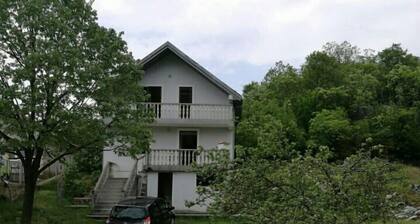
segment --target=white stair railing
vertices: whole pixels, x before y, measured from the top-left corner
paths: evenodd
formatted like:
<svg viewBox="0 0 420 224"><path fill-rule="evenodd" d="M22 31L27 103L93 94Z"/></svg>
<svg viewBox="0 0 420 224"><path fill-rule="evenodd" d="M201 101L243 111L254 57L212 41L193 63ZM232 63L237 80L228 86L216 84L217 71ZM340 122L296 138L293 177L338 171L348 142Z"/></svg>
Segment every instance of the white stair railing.
<svg viewBox="0 0 420 224"><path fill-rule="evenodd" d="M101 188L102 188L106 181L109 177L110 169L110 164L111 163L107 162L104 167L98 180L92 192L92 206L96 205L98 193Z"/></svg>
<svg viewBox="0 0 420 224"><path fill-rule="evenodd" d="M123 188L123 192L124 198L125 198L131 195L130 194L136 182L137 176L138 164L138 160L136 160L135 164L134 164L130 174Z"/></svg>

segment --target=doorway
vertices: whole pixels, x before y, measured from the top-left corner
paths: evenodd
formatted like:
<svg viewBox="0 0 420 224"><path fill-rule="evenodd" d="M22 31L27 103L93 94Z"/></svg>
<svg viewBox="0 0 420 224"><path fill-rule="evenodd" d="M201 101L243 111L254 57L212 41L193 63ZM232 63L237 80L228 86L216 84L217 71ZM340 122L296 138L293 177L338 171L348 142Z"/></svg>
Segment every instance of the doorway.
<svg viewBox="0 0 420 224"><path fill-rule="evenodd" d="M179 95L180 113L180 118L183 119L190 119L191 117L191 107L193 95L192 91L192 87L179 87Z"/></svg>
<svg viewBox="0 0 420 224"><path fill-rule="evenodd" d="M172 193L173 177L173 173L158 173L158 197L163 198L172 204Z"/></svg>
<svg viewBox="0 0 420 224"><path fill-rule="evenodd" d="M149 95L149 99L148 97L147 101L149 103L151 104L147 104L147 110L152 112L154 114L155 118L161 118L161 111L162 91L162 87L158 86L147 86L149 87L144 87L145 92Z"/></svg>
<svg viewBox="0 0 420 224"><path fill-rule="evenodd" d="M192 162L195 161L195 156L194 149L197 149L198 145L198 131L192 130L182 130L180 131L179 132L179 149L181 149L180 154L180 162L182 166L187 166L191 165ZM188 149L192 151L187 151L184 149Z"/></svg>

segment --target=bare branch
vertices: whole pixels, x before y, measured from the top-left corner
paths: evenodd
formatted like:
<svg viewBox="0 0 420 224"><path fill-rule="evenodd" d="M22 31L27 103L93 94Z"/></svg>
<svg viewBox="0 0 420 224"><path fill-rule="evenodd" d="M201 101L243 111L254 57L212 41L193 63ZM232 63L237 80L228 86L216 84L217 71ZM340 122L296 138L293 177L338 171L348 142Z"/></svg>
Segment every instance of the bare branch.
<svg viewBox="0 0 420 224"><path fill-rule="evenodd" d="M65 152L57 156L48 162L38 170L38 173L41 173L46 169L52 165L56 162L63 158L65 156L72 154L72 152L68 151Z"/></svg>

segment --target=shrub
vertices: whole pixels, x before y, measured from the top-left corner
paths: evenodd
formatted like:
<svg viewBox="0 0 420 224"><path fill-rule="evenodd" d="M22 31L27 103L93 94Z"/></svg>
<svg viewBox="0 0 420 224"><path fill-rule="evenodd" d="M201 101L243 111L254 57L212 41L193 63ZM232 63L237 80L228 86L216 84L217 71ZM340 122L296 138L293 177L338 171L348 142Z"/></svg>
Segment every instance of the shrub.
<svg viewBox="0 0 420 224"><path fill-rule="evenodd" d="M95 149L93 150L87 150L76 155L66 164L64 178L64 192L66 197L79 197L84 196L90 193L94 186L100 174L101 170L102 154L102 150Z"/></svg>
<svg viewBox="0 0 420 224"><path fill-rule="evenodd" d="M200 169L200 175L218 173L209 187L199 188L199 199L194 203L202 203L211 199L210 211L219 215L234 216L241 216L245 223L277 223L310 224L314 223L333 224L353 224L368 223L379 219L387 220L391 217L395 198L386 197L392 193L392 184L398 181L397 174L397 168L382 159L373 158L369 152L360 152L347 158L343 161L329 164L328 160L331 156L330 150L322 149L316 156L308 155L298 157L289 161L281 160L264 160L260 159L230 162L226 160Z"/></svg>

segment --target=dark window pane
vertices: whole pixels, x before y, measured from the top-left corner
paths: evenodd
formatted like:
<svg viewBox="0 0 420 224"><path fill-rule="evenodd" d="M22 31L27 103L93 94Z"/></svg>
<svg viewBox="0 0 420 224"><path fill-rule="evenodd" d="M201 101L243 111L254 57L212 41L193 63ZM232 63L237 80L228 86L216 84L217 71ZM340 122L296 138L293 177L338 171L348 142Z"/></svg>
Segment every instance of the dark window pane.
<svg viewBox="0 0 420 224"><path fill-rule="evenodd" d="M179 87L179 103L192 103L192 87Z"/></svg>
<svg viewBox="0 0 420 224"><path fill-rule="evenodd" d="M149 87L144 87L144 89L149 96L149 99L148 97L147 102L157 103L161 103L161 99L162 89L163 88L155 86L151 86Z"/></svg>

